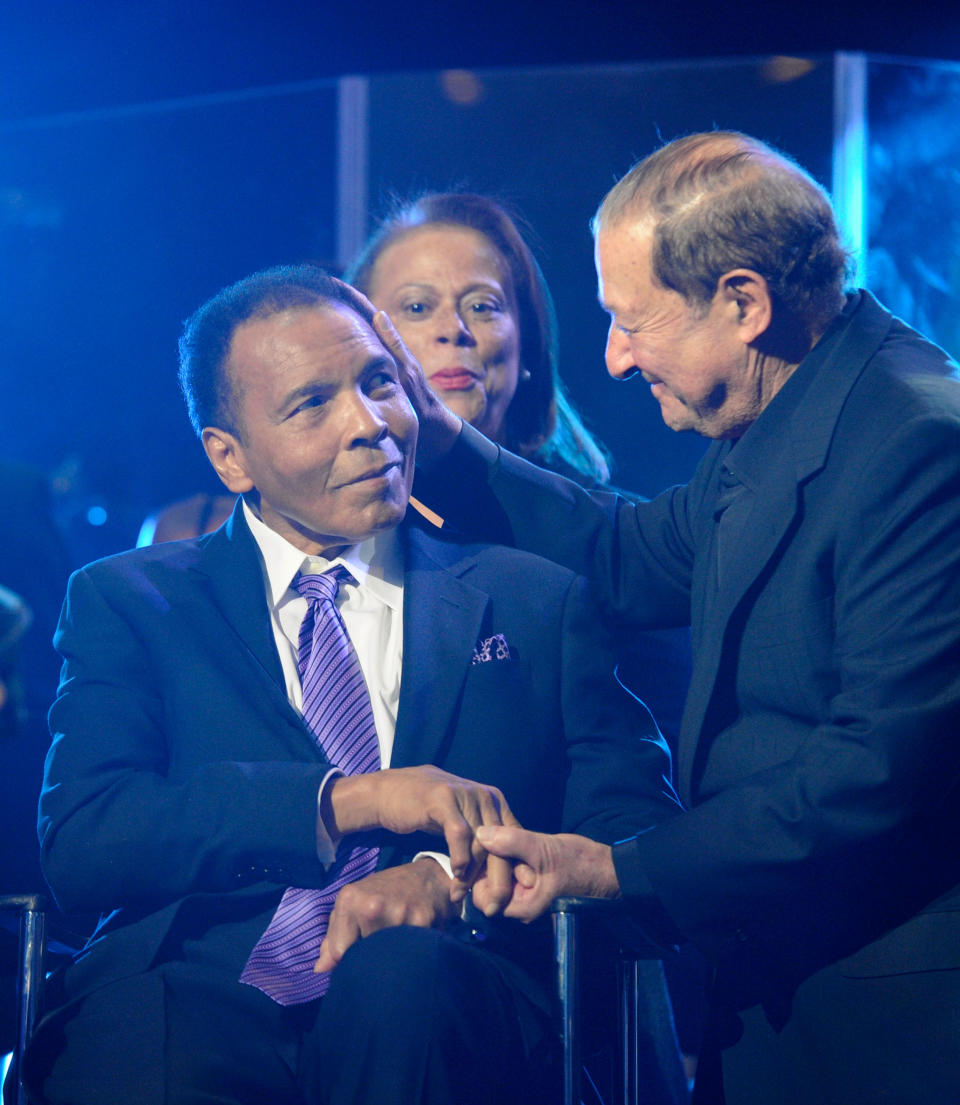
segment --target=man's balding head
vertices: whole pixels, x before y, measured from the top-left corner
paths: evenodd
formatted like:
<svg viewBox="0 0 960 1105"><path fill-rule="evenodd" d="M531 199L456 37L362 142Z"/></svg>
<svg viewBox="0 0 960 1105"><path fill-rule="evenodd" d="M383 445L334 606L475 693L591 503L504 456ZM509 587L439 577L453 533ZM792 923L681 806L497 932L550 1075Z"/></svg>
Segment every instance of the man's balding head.
<svg viewBox="0 0 960 1105"><path fill-rule="evenodd" d="M605 197L594 219L594 234L624 225L646 224L651 232L651 275L657 283L682 295L691 305L705 310L714 297L722 274L735 269L751 269L766 279L781 324L796 325L816 334L842 309L847 262L827 195L799 165L756 139L732 131L693 134L667 144L634 166Z"/></svg>

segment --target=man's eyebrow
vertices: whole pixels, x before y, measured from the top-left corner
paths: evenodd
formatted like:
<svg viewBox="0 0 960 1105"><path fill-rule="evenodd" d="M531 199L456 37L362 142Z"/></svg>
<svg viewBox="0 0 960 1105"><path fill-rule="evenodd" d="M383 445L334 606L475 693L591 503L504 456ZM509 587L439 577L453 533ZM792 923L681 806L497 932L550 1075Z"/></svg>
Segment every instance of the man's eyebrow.
<svg viewBox="0 0 960 1105"><path fill-rule="evenodd" d="M411 289L433 290L434 284L421 280L406 281L396 287L395 291L398 292Z"/></svg>
<svg viewBox="0 0 960 1105"><path fill-rule="evenodd" d="M495 278L482 277L473 281L464 288L458 289L457 294L462 297L476 291L499 291L502 295L504 288L504 282ZM396 287L395 292L400 292L408 290L436 291L436 285L426 280L406 281Z"/></svg>

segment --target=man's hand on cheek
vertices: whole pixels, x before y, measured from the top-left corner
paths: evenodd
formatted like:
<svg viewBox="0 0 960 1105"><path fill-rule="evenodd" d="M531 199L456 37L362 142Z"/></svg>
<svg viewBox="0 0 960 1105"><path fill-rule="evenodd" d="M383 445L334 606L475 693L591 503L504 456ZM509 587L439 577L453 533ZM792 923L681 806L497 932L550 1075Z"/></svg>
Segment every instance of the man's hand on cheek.
<svg viewBox="0 0 960 1105"><path fill-rule="evenodd" d="M446 407L430 387L419 364L404 344L388 315L383 311L378 311L374 317L374 329L383 344L393 357L398 367L401 383L417 415L420 426L417 457L417 465L424 469L443 458L454 445L462 427L462 420Z"/></svg>

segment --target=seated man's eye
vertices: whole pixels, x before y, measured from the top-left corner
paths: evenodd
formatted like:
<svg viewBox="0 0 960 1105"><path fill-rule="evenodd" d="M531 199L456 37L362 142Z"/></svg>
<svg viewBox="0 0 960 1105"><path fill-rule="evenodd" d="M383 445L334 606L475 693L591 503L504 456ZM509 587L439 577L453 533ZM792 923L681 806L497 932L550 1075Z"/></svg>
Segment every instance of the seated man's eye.
<svg viewBox="0 0 960 1105"><path fill-rule="evenodd" d="M396 386L397 382L394 376L389 372L385 370L376 373L369 378L368 385L368 390L375 391L387 388L392 388Z"/></svg>
<svg viewBox="0 0 960 1105"><path fill-rule="evenodd" d="M319 408L323 406L327 401L327 397L320 395L314 395L304 400L291 411L288 417L291 417L307 410Z"/></svg>

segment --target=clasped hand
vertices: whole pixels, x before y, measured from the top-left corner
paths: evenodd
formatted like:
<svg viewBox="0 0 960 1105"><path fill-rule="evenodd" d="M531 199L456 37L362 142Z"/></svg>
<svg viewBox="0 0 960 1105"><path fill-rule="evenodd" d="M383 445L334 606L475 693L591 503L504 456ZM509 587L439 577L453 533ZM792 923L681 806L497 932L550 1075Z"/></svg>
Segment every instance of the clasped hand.
<svg viewBox="0 0 960 1105"><path fill-rule="evenodd" d="M474 903L487 917L499 913L525 921L534 920L561 894L583 894L602 897L620 896L610 848L575 834L550 835L522 830L499 789L472 782L429 765L337 778L329 788L331 815L338 835L380 827L401 834L423 831L445 836L455 877L451 881L439 863L429 858L377 872L340 890L315 970L333 970L351 944L385 927L405 924L421 927L444 926L472 885Z"/></svg>
<svg viewBox="0 0 960 1105"><path fill-rule="evenodd" d="M510 861L487 854L475 835L481 826L514 826L518 823L499 789L467 780L430 765L425 765L333 779L324 796L328 807L327 826L332 838L379 827L400 834L424 831L445 837L454 877L451 881L439 863L429 858L380 871L348 885L339 891L315 970L332 971L352 944L383 928L405 924L420 927L442 927L457 911L457 904L482 873L489 911L498 912L509 899L513 884Z"/></svg>
<svg viewBox="0 0 960 1105"><path fill-rule="evenodd" d="M529 922L543 914L557 896L570 895L604 898L620 898L620 889L610 847L582 836L567 833L549 834L528 831L517 826L480 826L477 831L478 843L488 851L487 870L498 856L502 862L510 862L513 882L510 894L505 896L501 883L489 884L485 872L473 884L473 903L487 915L502 911L505 916Z"/></svg>
<svg viewBox="0 0 960 1105"><path fill-rule="evenodd" d="M509 896L512 879L509 862L496 859L485 867L486 851L476 838L476 831L480 825L518 825L517 821L499 788L473 782L429 765L415 767L388 769L363 775L342 777L333 781L328 788L330 814L326 820L333 839L351 833L381 828L400 834L422 831L445 837L454 877L452 892L456 901L485 869L491 901L503 902Z"/></svg>

